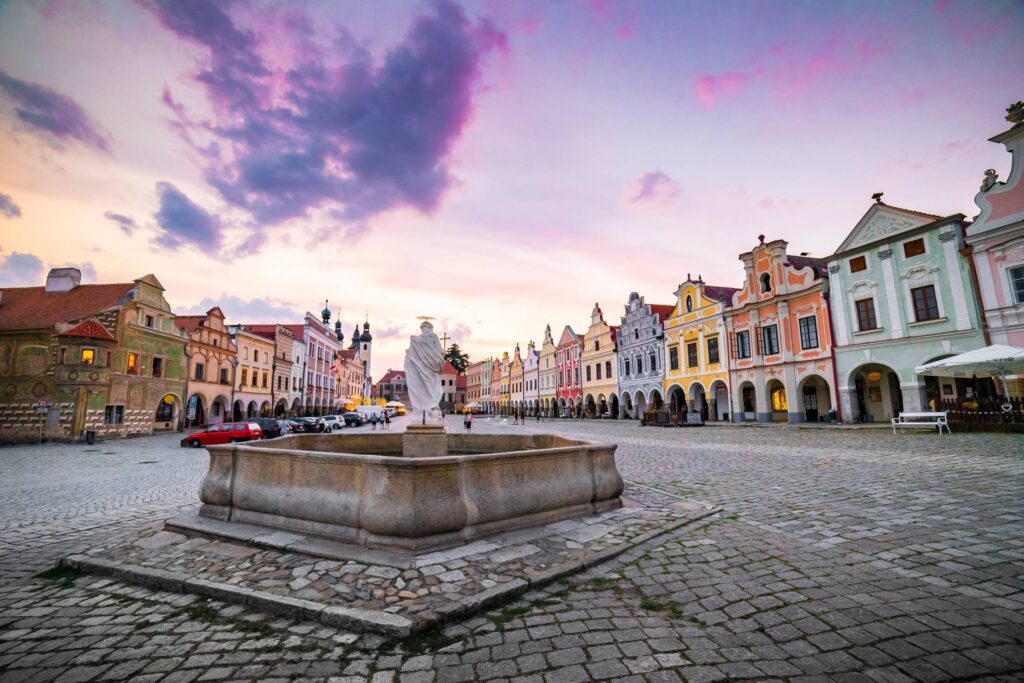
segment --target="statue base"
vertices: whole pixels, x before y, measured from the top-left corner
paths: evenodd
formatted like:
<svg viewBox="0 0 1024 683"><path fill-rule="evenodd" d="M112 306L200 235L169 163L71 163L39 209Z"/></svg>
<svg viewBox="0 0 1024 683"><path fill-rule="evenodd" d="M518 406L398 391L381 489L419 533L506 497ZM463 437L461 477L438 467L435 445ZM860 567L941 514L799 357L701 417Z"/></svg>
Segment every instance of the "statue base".
<svg viewBox="0 0 1024 683"><path fill-rule="evenodd" d="M407 427L402 439L403 451L403 457L442 457L448 455L447 442L447 437L444 426L440 424L412 424Z"/></svg>

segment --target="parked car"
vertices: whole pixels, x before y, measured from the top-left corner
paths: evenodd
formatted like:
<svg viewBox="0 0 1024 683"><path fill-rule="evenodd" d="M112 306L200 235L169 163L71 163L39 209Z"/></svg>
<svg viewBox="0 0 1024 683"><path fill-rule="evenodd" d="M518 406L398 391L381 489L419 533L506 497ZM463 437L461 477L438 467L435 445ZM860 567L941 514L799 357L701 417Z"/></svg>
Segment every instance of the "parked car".
<svg viewBox="0 0 1024 683"><path fill-rule="evenodd" d="M188 446L195 448L211 445L259 440L263 437L263 432L259 424L253 421L248 422L234 422L213 426L203 431L190 434L183 438L179 444L183 447Z"/></svg>
<svg viewBox="0 0 1024 683"><path fill-rule="evenodd" d="M287 424L289 433L300 433L304 431L304 425L295 419L289 419L285 421Z"/></svg>
<svg viewBox="0 0 1024 683"><path fill-rule="evenodd" d="M328 432L340 430L346 426L346 422L342 416L336 415L328 415L321 418L322 426L321 431Z"/></svg>
<svg viewBox="0 0 1024 683"><path fill-rule="evenodd" d="M308 433L313 433L321 431L321 425L319 418L311 417L299 417L294 420L301 426L301 431Z"/></svg>
<svg viewBox="0 0 1024 683"><path fill-rule="evenodd" d="M362 426L366 421L365 416L362 414L354 411L350 411L343 414L342 416L347 426L354 427Z"/></svg>
<svg viewBox="0 0 1024 683"><path fill-rule="evenodd" d="M273 418L253 418L252 421L258 424L261 428L263 432L263 438L275 438L288 433L288 427L286 421Z"/></svg>
<svg viewBox="0 0 1024 683"><path fill-rule="evenodd" d="M380 406L359 406L355 411L359 413L365 415L368 421L375 414L379 419L383 419L384 415L384 408Z"/></svg>

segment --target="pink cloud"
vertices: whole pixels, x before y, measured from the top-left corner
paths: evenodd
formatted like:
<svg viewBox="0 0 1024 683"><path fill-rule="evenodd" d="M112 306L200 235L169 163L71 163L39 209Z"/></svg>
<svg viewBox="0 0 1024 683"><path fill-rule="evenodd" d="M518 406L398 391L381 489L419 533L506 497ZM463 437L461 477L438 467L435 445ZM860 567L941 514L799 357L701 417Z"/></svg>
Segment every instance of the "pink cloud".
<svg viewBox="0 0 1024 683"><path fill-rule="evenodd" d="M634 182L629 201L634 204L649 205L664 205L670 203L680 195L680 186L661 170L644 173Z"/></svg>
<svg viewBox="0 0 1024 683"><path fill-rule="evenodd" d="M694 94L698 104L707 109L713 109L720 97L734 97L740 94L746 87L750 79L746 74L735 72L727 72L720 75L703 74L699 77L694 86Z"/></svg>

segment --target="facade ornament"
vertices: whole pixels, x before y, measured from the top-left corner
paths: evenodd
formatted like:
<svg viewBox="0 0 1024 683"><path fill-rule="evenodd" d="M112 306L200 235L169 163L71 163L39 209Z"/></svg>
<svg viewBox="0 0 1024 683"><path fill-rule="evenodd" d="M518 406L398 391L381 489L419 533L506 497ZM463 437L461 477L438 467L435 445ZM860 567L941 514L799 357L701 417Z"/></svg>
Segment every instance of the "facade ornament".
<svg viewBox="0 0 1024 683"><path fill-rule="evenodd" d="M993 169L986 169L984 177L980 189L983 193L992 188L998 181L998 173Z"/></svg>
<svg viewBox="0 0 1024 683"><path fill-rule="evenodd" d="M1015 103L1010 105L1006 110L1007 111L1006 120L1012 123L1017 124L1024 122L1024 101L1018 101Z"/></svg>
<svg viewBox="0 0 1024 683"><path fill-rule="evenodd" d="M882 203L882 198L884 194L884 192L877 192L873 194L872 195L872 199L877 203Z"/></svg>

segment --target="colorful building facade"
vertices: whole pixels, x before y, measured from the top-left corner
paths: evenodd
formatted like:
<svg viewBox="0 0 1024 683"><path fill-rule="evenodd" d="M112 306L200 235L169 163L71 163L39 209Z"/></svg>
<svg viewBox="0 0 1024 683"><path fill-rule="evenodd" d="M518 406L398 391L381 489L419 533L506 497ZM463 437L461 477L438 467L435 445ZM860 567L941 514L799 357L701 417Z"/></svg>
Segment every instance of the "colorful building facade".
<svg viewBox="0 0 1024 683"><path fill-rule="evenodd" d="M617 371L616 345L618 327L608 325L603 318L603 312L596 302L591 315L591 323L585 338L581 355L582 378L582 389L585 415L591 417L608 417L615 419L619 417L618 378Z"/></svg>
<svg viewBox="0 0 1024 683"><path fill-rule="evenodd" d="M916 412L932 409L942 400L972 395L979 388L973 381L919 377L914 368L940 358L986 346L973 290L970 257L964 254L965 217L961 214L942 217L887 205L878 196L828 262L832 322L835 335L834 359L839 385L839 415L843 422L886 421L903 411Z"/></svg>
<svg viewBox="0 0 1024 683"><path fill-rule="evenodd" d="M174 324L174 315L164 295L164 288L153 274L143 276L130 283L81 285L81 272L75 268L51 269L44 286L0 289L0 443L39 439L74 440L93 432L100 438L132 436L177 429L182 422L187 368L186 350L188 339Z"/></svg>
<svg viewBox="0 0 1024 683"><path fill-rule="evenodd" d="M271 380L273 373L274 342L261 335L250 331L241 325L233 325L229 327L237 350L237 364L233 399L232 420L237 421L248 418L271 416L273 401Z"/></svg>
<svg viewBox="0 0 1024 683"><path fill-rule="evenodd" d="M824 259L788 255L786 241L780 239L765 243L762 235L759 244L751 251L740 255L745 271L745 281L725 312L726 330L730 339L729 362L733 420L782 421L797 422L816 421L828 415L836 403L836 399L827 295L827 268Z"/></svg>
<svg viewBox="0 0 1024 683"><path fill-rule="evenodd" d="M531 340L528 344L526 353L523 360L523 401L528 415L536 415L539 409L539 355L534 342Z"/></svg>
<svg viewBox="0 0 1024 683"><path fill-rule="evenodd" d="M234 379L237 351L225 322L223 311L218 307L212 307L204 315L176 316L174 324L188 339L187 354L189 363L184 428L219 424L231 418Z"/></svg>
<svg viewBox="0 0 1024 683"><path fill-rule="evenodd" d="M556 360L558 375L558 381L557 394L559 415L577 417L581 415L583 410L582 393L581 358L583 348L584 338L576 333L570 326L566 325L556 346Z"/></svg>
<svg viewBox="0 0 1024 683"><path fill-rule="evenodd" d="M558 374L556 348L552 335L550 325L546 325L543 340L538 359L539 383L538 399L541 412L545 415L556 416L556 412L558 381Z"/></svg>
<svg viewBox="0 0 1024 683"><path fill-rule="evenodd" d="M730 421L730 385L727 338L724 311L738 290L734 288L707 285L700 276L695 280L689 276L676 291L676 303L665 322L664 346L666 362L664 381L664 392L671 410L699 414L704 421Z"/></svg>
<svg viewBox="0 0 1024 683"><path fill-rule="evenodd" d="M634 291L629 297L621 321L618 336L618 385L623 418L641 419L646 410L659 408L663 405L665 364L664 359L664 322L672 314L673 306L665 304L647 304L644 298Z"/></svg>
<svg viewBox="0 0 1024 683"><path fill-rule="evenodd" d="M511 358L509 399L512 410L517 411L524 411L524 366L520 348L518 342L515 347L513 356Z"/></svg>
<svg viewBox="0 0 1024 683"><path fill-rule="evenodd" d="M967 228L966 233L976 268L985 323L992 343L1024 348L1024 181L1024 111L1011 106L1008 118L1015 124L1008 130L989 140L1003 145L1011 155L1011 168L1005 181L999 182L996 170L989 170L975 201L981 212ZM1011 397L1024 397L1024 377L1008 378L1006 389Z"/></svg>

